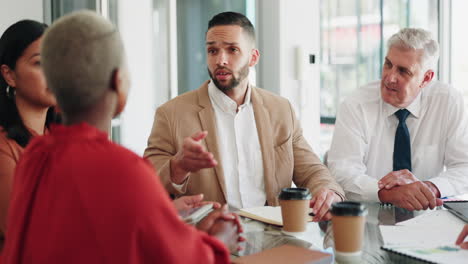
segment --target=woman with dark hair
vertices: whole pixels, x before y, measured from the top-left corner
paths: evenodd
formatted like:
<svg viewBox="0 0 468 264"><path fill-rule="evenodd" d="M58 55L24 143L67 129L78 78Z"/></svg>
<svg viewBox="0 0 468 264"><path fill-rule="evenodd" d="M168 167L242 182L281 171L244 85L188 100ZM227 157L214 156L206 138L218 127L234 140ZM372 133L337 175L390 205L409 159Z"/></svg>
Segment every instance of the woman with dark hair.
<svg viewBox="0 0 468 264"><path fill-rule="evenodd" d="M0 39L0 245L6 231L6 218L15 167L24 149L33 137L46 133L50 124L56 121L56 114L53 107L56 103L55 98L48 88L41 67L40 47L42 36L47 27L45 24L30 20L22 20L10 26L3 34Z"/></svg>

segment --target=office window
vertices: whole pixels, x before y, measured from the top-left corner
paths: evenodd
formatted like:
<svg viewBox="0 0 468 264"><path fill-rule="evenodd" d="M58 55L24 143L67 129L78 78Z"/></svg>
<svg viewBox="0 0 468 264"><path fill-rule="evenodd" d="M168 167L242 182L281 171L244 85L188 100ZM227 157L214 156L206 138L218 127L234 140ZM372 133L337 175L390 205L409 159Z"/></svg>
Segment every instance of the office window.
<svg viewBox="0 0 468 264"><path fill-rule="evenodd" d="M118 26L118 0L85 0L81 1L67 0L51 0L44 2L45 9L44 9L46 20L45 22L50 24L57 19L71 12L86 9L95 11L101 14L106 17L108 17L111 22ZM112 123L110 131L111 138L114 142L119 143L121 142L121 126L120 118L118 117L111 121Z"/></svg>
<svg viewBox="0 0 468 264"><path fill-rule="evenodd" d="M321 48L320 90L321 98L320 112L321 116L321 149L328 149L331 142L337 110L341 101L354 90L368 82L380 79L383 60L387 51L386 42L388 38L402 28L407 27L414 27L423 28L432 32L437 39L438 33L438 0L421 0L417 1L403 0L321 0L321 16L320 20Z"/></svg>
<svg viewBox="0 0 468 264"><path fill-rule="evenodd" d="M51 9L51 15L52 21L53 21L66 14L77 10L86 9L93 10L97 10L97 4L96 0L86 0L78 2L77 1L69 0L52 0L50 1Z"/></svg>
<svg viewBox="0 0 468 264"><path fill-rule="evenodd" d="M451 63L450 65L451 81L454 87L462 91L465 99L465 105L467 105L468 100L468 79L467 75L468 71L468 36L466 33L466 24L467 20L466 11L468 7L468 1L462 0L453 0L451 3L451 22L450 20L451 28Z"/></svg>

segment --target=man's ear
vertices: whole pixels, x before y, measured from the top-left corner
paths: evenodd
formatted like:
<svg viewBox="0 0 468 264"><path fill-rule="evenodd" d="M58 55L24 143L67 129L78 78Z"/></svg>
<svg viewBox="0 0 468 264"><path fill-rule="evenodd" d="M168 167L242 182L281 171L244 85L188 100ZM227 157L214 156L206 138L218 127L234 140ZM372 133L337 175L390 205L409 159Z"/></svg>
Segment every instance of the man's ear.
<svg viewBox="0 0 468 264"><path fill-rule="evenodd" d="M434 76L434 71L432 70L427 70L425 73L422 81L420 87L423 88L432 81L432 80Z"/></svg>
<svg viewBox="0 0 468 264"><path fill-rule="evenodd" d="M8 86L12 87L16 87L16 76L14 71L8 66L4 64L0 66L0 72L5 80Z"/></svg>
<svg viewBox="0 0 468 264"><path fill-rule="evenodd" d="M258 62L260 57L260 53L259 53L258 49L254 49L256 48L252 49L251 53L251 57L249 63L249 67L251 67L255 66Z"/></svg>
<svg viewBox="0 0 468 264"><path fill-rule="evenodd" d="M126 104L128 93L128 83L127 83L125 78L126 78L125 74L127 74L120 68L117 69L113 71L111 82L111 87L112 91L116 93L117 99L116 112L115 110L114 117L115 117L120 114L123 110Z"/></svg>

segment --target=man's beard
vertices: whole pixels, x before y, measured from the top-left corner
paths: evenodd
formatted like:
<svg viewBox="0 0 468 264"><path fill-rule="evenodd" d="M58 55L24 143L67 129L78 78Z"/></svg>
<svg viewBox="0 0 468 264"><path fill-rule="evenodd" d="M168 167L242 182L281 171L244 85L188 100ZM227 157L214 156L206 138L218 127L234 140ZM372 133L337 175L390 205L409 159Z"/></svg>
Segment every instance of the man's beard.
<svg viewBox="0 0 468 264"><path fill-rule="evenodd" d="M222 85L215 77L214 73L212 73L208 68L208 72L210 77L213 81L215 85L220 91L225 92L226 92L238 86L241 81L242 81L248 76L249 72L249 67L248 63L240 69L237 79L235 76L233 72L229 69L225 67L218 67L215 71L220 69L224 69L230 71L231 73L232 78L231 78L230 82L225 85Z"/></svg>

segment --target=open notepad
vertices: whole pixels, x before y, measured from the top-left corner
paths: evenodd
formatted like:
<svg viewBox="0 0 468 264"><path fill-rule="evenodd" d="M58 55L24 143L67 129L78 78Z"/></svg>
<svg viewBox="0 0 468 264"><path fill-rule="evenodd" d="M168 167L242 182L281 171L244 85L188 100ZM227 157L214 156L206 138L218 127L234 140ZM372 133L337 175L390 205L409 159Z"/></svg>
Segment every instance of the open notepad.
<svg viewBox="0 0 468 264"><path fill-rule="evenodd" d="M436 210L424 214L404 222L399 223L394 226L380 226L380 230L384 241L384 245L381 249L403 256L430 263L468 263L468 250L463 250L455 246L455 242L465 223L446 210Z"/></svg>
<svg viewBox="0 0 468 264"><path fill-rule="evenodd" d="M275 207L269 206L265 206L261 207L247 208L240 209L239 214L239 215L259 221L270 224L279 226L283 226L281 211L281 209L279 206ZM308 221L312 221L312 216L311 218L310 216Z"/></svg>

